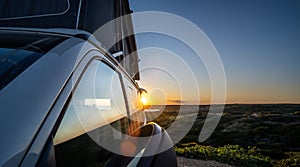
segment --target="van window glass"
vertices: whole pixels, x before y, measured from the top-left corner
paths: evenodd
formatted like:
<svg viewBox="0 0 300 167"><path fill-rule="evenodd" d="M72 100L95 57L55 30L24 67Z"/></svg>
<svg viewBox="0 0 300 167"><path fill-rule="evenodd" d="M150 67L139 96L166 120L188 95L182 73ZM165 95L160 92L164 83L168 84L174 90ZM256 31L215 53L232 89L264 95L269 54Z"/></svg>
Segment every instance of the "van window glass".
<svg viewBox="0 0 300 167"><path fill-rule="evenodd" d="M10 83L12 81L20 74L33 64L37 60L47 53L50 50L66 39L66 37L55 36L45 35L39 35L35 33L24 33L8 31L1 31L0 34L0 90Z"/></svg>
<svg viewBox="0 0 300 167"><path fill-rule="evenodd" d="M128 123L126 107L119 73L112 69L111 67L100 61L94 61L89 66L83 75L76 89L73 94L71 101L68 105L64 116L55 135L54 140L55 157L57 166L104 166L109 162L110 158L113 154L99 145L98 140L102 143L110 143L113 141L121 141L120 134L112 130L115 129L122 133L128 133ZM116 143L115 147L119 147Z"/></svg>

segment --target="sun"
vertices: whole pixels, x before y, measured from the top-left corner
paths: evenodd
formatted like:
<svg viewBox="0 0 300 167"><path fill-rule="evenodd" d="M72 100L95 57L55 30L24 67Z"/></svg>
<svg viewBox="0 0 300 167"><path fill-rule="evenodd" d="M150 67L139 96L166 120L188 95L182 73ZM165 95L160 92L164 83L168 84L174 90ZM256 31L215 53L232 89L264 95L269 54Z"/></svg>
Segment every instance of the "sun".
<svg viewBox="0 0 300 167"><path fill-rule="evenodd" d="M149 102L147 98L148 97L142 96L140 100L143 105L147 105Z"/></svg>
<svg viewBox="0 0 300 167"><path fill-rule="evenodd" d="M140 101L144 107L145 108L149 108L151 106L151 102L150 97L147 91L143 89L144 90L140 91Z"/></svg>

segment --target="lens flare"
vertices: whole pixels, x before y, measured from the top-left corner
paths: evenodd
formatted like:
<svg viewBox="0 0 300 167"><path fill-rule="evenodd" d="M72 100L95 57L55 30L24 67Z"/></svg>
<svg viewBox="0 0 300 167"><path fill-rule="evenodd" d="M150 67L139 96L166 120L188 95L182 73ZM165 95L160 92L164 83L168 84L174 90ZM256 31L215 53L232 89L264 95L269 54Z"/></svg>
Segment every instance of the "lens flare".
<svg viewBox="0 0 300 167"><path fill-rule="evenodd" d="M143 105L144 109L146 109L150 107L151 105L151 101L148 93L146 92L142 92L140 96L140 100Z"/></svg>

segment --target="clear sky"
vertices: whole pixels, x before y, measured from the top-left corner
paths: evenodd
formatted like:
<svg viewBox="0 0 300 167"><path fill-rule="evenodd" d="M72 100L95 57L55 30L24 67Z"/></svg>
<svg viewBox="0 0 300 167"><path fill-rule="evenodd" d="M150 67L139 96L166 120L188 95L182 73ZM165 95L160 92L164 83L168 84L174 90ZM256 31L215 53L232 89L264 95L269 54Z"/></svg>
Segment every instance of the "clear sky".
<svg viewBox="0 0 300 167"><path fill-rule="evenodd" d="M191 21L204 31L216 48L222 60L225 70L227 82L227 103L300 103L300 1L294 0L183 0L130 0L131 7L134 12L149 11L158 11L167 12L178 15ZM140 64L141 69L159 63L166 65L171 63L168 60L163 58L174 53L184 59L195 75L199 90L189 90L191 82L188 78L183 82L180 83L181 88L176 89L176 81L170 77L164 76L156 70L142 70L140 85L149 90L157 100L159 96L169 103L181 101L185 104L193 103L197 103L193 95L189 97L184 97L179 93L183 91L190 92L199 91L201 98L201 103L209 103L210 95L210 83L206 70L201 61L196 61L194 53L189 48L179 41L167 36L151 33L137 35L138 48L141 49L151 47L156 47L166 49L160 53L157 49L155 56L149 51L144 51L140 56L141 61ZM180 63L175 69L170 68L171 72L176 74L175 78L180 77L182 74ZM160 99L153 103L159 103Z"/></svg>

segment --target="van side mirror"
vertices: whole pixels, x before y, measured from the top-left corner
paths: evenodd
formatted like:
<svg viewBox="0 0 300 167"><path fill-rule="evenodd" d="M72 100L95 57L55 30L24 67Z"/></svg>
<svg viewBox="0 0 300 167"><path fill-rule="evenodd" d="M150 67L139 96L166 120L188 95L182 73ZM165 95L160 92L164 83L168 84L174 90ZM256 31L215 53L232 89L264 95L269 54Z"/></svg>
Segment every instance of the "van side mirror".
<svg viewBox="0 0 300 167"><path fill-rule="evenodd" d="M107 165L108 167L119 166L140 166L144 167L159 166L168 166L177 167L177 159L174 147L171 139L165 130L155 123L151 122L134 131L131 135L134 138L130 138L127 140L132 142L136 145L132 147L127 147L127 149L131 149L135 147L135 151L134 156L115 155ZM136 137L148 137L148 140L145 142L140 142L136 143ZM163 147L169 148L163 151L159 150Z"/></svg>

